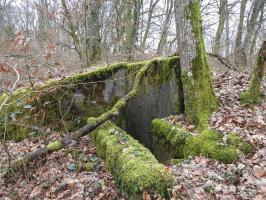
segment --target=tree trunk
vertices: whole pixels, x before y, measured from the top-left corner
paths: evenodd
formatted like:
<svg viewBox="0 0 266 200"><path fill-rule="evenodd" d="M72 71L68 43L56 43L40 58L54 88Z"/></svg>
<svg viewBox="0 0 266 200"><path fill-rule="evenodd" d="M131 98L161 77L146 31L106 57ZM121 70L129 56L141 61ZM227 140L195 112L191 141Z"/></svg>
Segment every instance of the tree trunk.
<svg viewBox="0 0 266 200"><path fill-rule="evenodd" d="M249 52L251 48L252 35L253 36L255 32L255 30L256 22L258 18L260 9L263 5L264 4L264 0L255 0L253 7L251 16L249 20L248 19L247 28L247 33L241 49L241 54L245 56L243 58L242 60L244 61L243 65L246 66L248 65L249 61Z"/></svg>
<svg viewBox="0 0 266 200"><path fill-rule="evenodd" d="M215 39L213 49L213 53L219 55L221 50L221 41L224 28L226 17L227 8L228 4L227 0L220 0L219 13L219 22L215 37Z"/></svg>
<svg viewBox="0 0 266 200"><path fill-rule="evenodd" d="M255 31L252 41L250 52L250 56L253 57L255 50L257 39L258 36L261 29L261 27L263 23L264 10L264 6L261 7L261 10L260 14L261 12L259 19L256 31Z"/></svg>
<svg viewBox="0 0 266 200"><path fill-rule="evenodd" d="M150 1L148 16L146 28L144 34L143 39L141 43L141 48L144 50L145 49L146 41L147 40L151 25L152 16L156 5L159 1L160 0L156 0L154 3L153 0Z"/></svg>
<svg viewBox="0 0 266 200"><path fill-rule="evenodd" d="M167 3L166 19L165 20L163 26L163 28L160 39L157 49L157 53L158 55L162 55L167 41L168 30L169 24L171 17L173 4L173 0L168 0Z"/></svg>
<svg viewBox="0 0 266 200"><path fill-rule="evenodd" d="M240 99L243 103L254 104L260 103L261 100L263 96L261 89L263 79L265 71L266 71L266 40L265 40L262 45L259 52L257 59L257 66L254 68L248 90L242 94L241 95Z"/></svg>
<svg viewBox="0 0 266 200"><path fill-rule="evenodd" d="M182 70L182 81L184 93L185 108L185 112L188 119L193 123L198 126L203 128L207 126L207 121L210 115L217 107L218 101L215 95L212 83L209 67L207 61L207 57L204 43L203 38L201 18L200 7L199 0L176 0L176 7L177 5L176 14L177 23L178 45L180 58L180 62Z"/></svg>
<svg viewBox="0 0 266 200"><path fill-rule="evenodd" d="M115 40L114 49L113 53L116 53L121 52L124 43L123 42L123 35L125 31L123 25L125 22L123 16L125 12L125 3L121 0L115 0L114 2L115 18L115 35L116 33Z"/></svg>
<svg viewBox="0 0 266 200"><path fill-rule="evenodd" d="M236 65L240 65L241 55L240 50L242 45L243 29L244 21L244 17L247 1L248 0L242 0L241 3L239 19L239 23L238 25L237 32L235 40L234 53L234 62Z"/></svg>
<svg viewBox="0 0 266 200"><path fill-rule="evenodd" d="M89 49L89 60L93 62L94 63L101 58L101 45L100 26L100 20L99 18L101 6L102 3L101 0L91 0L89 3L89 43L88 41Z"/></svg>
<svg viewBox="0 0 266 200"><path fill-rule="evenodd" d="M82 47L80 39L77 34L77 29L72 19L70 14L65 0L61 0L62 8L63 6L64 15L66 18L68 22L69 29L68 33L69 33L73 41L74 47L76 51L78 54L81 64L81 66L82 68L86 66L87 68L88 64L86 61L86 54L84 50Z"/></svg>
<svg viewBox="0 0 266 200"><path fill-rule="evenodd" d="M126 44L127 60L129 61L133 61L134 48L137 41L137 34L139 25L140 7L141 9L142 0L127 0L127 5L126 11L127 9L126 18Z"/></svg>
<svg viewBox="0 0 266 200"><path fill-rule="evenodd" d="M230 15L228 6L227 5L226 12L226 17L225 32L225 56L228 60L229 57L230 51L230 30L229 23Z"/></svg>

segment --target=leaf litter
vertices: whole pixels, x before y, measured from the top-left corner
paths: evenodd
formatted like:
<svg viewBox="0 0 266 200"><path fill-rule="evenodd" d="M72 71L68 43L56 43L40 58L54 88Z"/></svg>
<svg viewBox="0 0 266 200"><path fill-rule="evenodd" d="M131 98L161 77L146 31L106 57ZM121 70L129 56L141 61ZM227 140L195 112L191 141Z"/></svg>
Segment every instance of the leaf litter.
<svg viewBox="0 0 266 200"><path fill-rule="evenodd" d="M177 165L172 165L171 169L174 175L175 185L172 189L172 193L177 194L177 199L218 199L225 200L230 199L251 200L249 199L259 200L266 199L266 104L265 102L255 106L241 105L239 99L240 94L248 88L248 73L242 72L227 71L217 74L213 73L213 81L216 94L220 101L220 108L212 115L209 123L210 127L219 131L219 133L223 134L224 142L226 142L228 132L232 131L236 133L243 139L248 141L253 144L255 149L253 153L249 155L239 154L238 159L233 163L227 165L211 159L201 156L190 158ZM194 132L194 127L188 123L183 115L178 116L171 116L166 119L171 123L178 123L190 130ZM264 93L266 88L265 81L263 87Z"/></svg>

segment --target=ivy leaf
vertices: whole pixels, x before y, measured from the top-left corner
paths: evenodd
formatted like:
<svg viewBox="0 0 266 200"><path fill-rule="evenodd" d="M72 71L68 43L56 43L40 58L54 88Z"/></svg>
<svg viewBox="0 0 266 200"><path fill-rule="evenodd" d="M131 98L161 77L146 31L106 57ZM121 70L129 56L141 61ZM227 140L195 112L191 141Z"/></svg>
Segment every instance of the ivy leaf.
<svg viewBox="0 0 266 200"><path fill-rule="evenodd" d="M88 157L90 161L94 162L95 161L99 159L97 157L93 155L89 155Z"/></svg>
<svg viewBox="0 0 266 200"><path fill-rule="evenodd" d="M75 163L71 163L67 165L67 169L71 171L72 171L76 170L77 166Z"/></svg>

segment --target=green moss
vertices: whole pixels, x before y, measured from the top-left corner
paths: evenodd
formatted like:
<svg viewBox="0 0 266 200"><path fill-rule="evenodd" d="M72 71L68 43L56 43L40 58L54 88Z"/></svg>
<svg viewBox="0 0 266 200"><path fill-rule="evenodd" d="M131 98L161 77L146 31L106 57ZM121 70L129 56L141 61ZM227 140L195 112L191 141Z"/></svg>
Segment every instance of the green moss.
<svg viewBox="0 0 266 200"><path fill-rule="evenodd" d="M259 104L263 99L263 94L261 90L261 81L259 77L257 75L253 74L248 90L244 92L240 95L240 102L252 105Z"/></svg>
<svg viewBox="0 0 266 200"><path fill-rule="evenodd" d="M237 157L237 148L233 145L220 145L222 140L222 136L215 131L206 129L201 131L198 136L193 136L187 131L183 129L178 126L176 126L169 124L164 120L159 119L155 119L152 123L153 131L156 137L160 138L159 140L155 140L156 144L155 143L155 148L162 145L168 147L168 151L173 155L170 157L181 159L187 158L190 156L194 156L203 155L222 162L225 163L232 163Z"/></svg>
<svg viewBox="0 0 266 200"><path fill-rule="evenodd" d="M184 143L186 137L192 134L189 133L189 132L176 125L172 125L168 124L165 120L159 119L154 119L152 122L152 127L154 134L161 138L165 138L167 142L168 142L172 145L179 145Z"/></svg>
<svg viewBox="0 0 266 200"><path fill-rule="evenodd" d="M170 162L171 164L176 165L177 165L183 162L185 159L171 159Z"/></svg>
<svg viewBox="0 0 266 200"><path fill-rule="evenodd" d="M182 154L182 150L185 140L185 138L191 133L189 133L185 130L177 126L172 125L168 124L165 120L159 119L154 119L152 122L152 130L154 134L154 142L153 151L156 157L161 161L169 160L171 158L181 157L183 153Z"/></svg>
<svg viewBox="0 0 266 200"><path fill-rule="evenodd" d="M253 146L249 143L246 141L242 141L244 140L240 138L236 133L230 132L228 135L227 141L228 139L228 144L235 146L237 148L245 154L248 154L252 152L253 148Z"/></svg>
<svg viewBox="0 0 266 200"><path fill-rule="evenodd" d="M97 149L98 154L105 159L107 167L114 177L117 183L123 191L128 193L130 197L140 197L144 190L156 191L162 194L166 195L166 190L171 184L171 174L163 165L158 163L158 162L148 149L147 149L140 144L130 136L110 122L107 122L96 129L96 130L92 132L92 137Z"/></svg>
<svg viewBox="0 0 266 200"><path fill-rule="evenodd" d="M202 132L197 136L193 137L187 137L186 139L186 143L184 147L184 157L200 155L203 155L222 162L225 163L231 163L236 160L237 156L237 152L235 147L231 146L219 145L222 139L220 135L216 132L212 130L206 130Z"/></svg>
<svg viewBox="0 0 266 200"><path fill-rule="evenodd" d="M176 76L175 71L176 69L179 65L179 58L175 56L174 57L162 58L156 58L147 63L147 69L143 68L143 73L146 75L144 76L141 75L142 79L141 78L140 92L143 94L151 88L153 87L157 87L170 80L175 76Z"/></svg>
<svg viewBox="0 0 266 200"><path fill-rule="evenodd" d="M85 165L85 169L89 172L95 171L94 170L94 163L92 162L87 162Z"/></svg>
<svg viewBox="0 0 266 200"><path fill-rule="evenodd" d="M52 142L47 145L47 149L50 151L56 151L62 148L62 143L59 141L54 141Z"/></svg>

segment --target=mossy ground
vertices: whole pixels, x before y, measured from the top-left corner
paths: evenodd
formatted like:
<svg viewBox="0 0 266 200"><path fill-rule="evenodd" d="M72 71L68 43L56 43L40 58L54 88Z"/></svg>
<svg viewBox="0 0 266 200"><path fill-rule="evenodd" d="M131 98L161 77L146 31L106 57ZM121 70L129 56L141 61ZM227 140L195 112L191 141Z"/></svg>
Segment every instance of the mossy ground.
<svg viewBox="0 0 266 200"><path fill-rule="evenodd" d="M227 139L228 143L229 144L234 146L244 153L247 154L251 153L253 150L253 146L249 143L240 138L237 134L233 132L229 132L228 135Z"/></svg>
<svg viewBox="0 0 266 200"><path fill-rule="evenodd" d="M161 119L155 119L152 123L153 131L156 136L162 140L164 140L164 145L170 145L173 150L173 158L178 158L180 159L190 157L188 156L204 155L211 158L228 164L234 162L237 158L237 148L241 151L246 154L252 152L252 145L244 141L238 136L234 133L230 133L228 136L228 145L221 145L222 139L222 135L213 130L206 129L200 132L200 134L196 136L192 136L189 132L177 126L172 125ZM154 147L156 148L157 143ZM161 144L159 144L160 149Z"/></svg>
<svg viewBox="0 0 266 200"><path fill-rule="evenodd" d="M50 151L56 151L62 148L62 143L59 141L54 141L52 142L47 145L47 149Z"/></svg>
<svg viewBox="0 0 266 200"><path fill-rule="evenodd" d="M97 149L98 154L105 159L108 170L111 172L122 191L127 193L130 198L135 199L140 198L144 190L148 190L151 194L156 191L163 195L167 195L167 189L171 184L171 175L164 165L160 164L155 158L149 150L144 147L137 141L130 136L122 130L110 122L107 122L99 127L94 131L92 133L92 137Z"/></svg>

